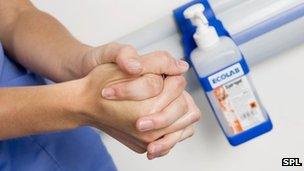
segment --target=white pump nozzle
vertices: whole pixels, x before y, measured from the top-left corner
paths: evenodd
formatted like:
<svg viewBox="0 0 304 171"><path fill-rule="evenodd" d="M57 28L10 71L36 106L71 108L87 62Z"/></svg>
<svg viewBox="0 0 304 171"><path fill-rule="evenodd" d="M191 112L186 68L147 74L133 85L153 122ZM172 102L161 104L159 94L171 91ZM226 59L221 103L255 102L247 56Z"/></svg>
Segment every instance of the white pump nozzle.
<svg viewBox="0 0 304 171"><path fill-rule="evenodd" d="M203 5L199 3L200 4L196 4L192 6L191 6L185 10L183 14L184 14L185 18L190 19L193 25L198 26L196 25L203 24L208 24L208 20L207 19L203 14L203 13L205 9Z"/></svg>
<svg viewBox="0 0 304 171"><path fill-rule="evenodd" d="M184 14L185 18L190 19L193 25L197 27L196 33L194 34L194 38L198 47L201 48L207 48L213 45L219 41L219 38L216 31L214 27L210 26L209 27L209 23L203 12L204 12L205 8L204 8L203 4L199 3L194 5L193 5L186 9L183 14Z"/></svg>

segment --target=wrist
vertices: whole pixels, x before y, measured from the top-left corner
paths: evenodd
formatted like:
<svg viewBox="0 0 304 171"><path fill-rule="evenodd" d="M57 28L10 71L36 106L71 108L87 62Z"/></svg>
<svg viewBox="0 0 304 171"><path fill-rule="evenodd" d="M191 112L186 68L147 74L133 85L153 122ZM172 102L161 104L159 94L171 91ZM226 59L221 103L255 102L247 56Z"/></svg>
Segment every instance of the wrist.
<svg viewBox="0 0 304 171"><path fill-rule="evenodd" d="M77 80L69 81L67 82L58 84L59 87L60 85L60 89L58 96L61 98L56 99L55 102L56 106L61 109L64 115L66 126L72 128L76 128L81 126L88 125L88 120L85 114L86 113L84 104L84 100L82 100L86 97L83 97L85 91L84 84L81 82L84 82L82 78Z"/></svg>
<svg viewBox="0 0 304 171"><path fill-rule="evenodd" d="M68 80L80 79L87 75L85 75L83 70L84 66L83 66L85 62L87 62L85 58L86 54L94 47L91 47L91 46L79 43L73 48L74 54L74 55L69 56L69 58L64 62L63 67L65 71L69 76L71 78Z"/></svg>
<svg viewBox="0 0 304 171"><path fill-rule="evenodd" d="M63 103L64 109L73 116L73 122L78 126L96 126L95 123L93 115L96 113L100 116L103 112L98 111L97 113L96 110L96 105L98 105L100 101L98 94L98 91L97 86L93 85L92 80L87 76L80 79L67 82L71 85L67 85L67 90L69 98Z"/></svg>

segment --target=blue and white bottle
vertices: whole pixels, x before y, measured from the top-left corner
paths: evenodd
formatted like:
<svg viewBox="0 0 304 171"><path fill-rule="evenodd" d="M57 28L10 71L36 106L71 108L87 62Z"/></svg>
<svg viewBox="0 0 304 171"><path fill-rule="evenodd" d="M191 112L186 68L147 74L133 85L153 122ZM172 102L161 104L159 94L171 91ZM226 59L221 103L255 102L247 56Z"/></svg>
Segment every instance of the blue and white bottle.
<svg viewBox="0 0 304 171"><path fill-rule="evenodd" d="M268 115L261 103L249 77L249 68L241 52L231 38L227 37L219 37L214 27L210 26L203 13L205 7L201 4L197 4L190 7L184 11L184 16L188 19L190 19L193 25L196 26L196 31L193 37L197 45L196 49L192 51L190 59L202 86L217 118L223 130L231 145L237 145L249 140L271 130L272 128L272 124Z"/></svg>

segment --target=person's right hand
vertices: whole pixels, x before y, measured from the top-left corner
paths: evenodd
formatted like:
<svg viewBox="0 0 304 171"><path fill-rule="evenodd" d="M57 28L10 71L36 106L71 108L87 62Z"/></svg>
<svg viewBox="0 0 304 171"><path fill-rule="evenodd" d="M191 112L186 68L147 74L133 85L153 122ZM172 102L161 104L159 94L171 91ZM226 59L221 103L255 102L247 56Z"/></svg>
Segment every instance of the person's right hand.
<svg viewBox="0 0 304 171"><path fill-rule="evenodd" d="M93 48L83 56L83 66L82 70L85 76L90 71L102 64L111 63L115 63L119 69L123 72L131 75L138 76L149 73L157 75L145 76L133 81L128 81L112 85L107 87L102 90L102 96L107 99L116 100L143 100L151 98L157 95L162 91L163 85L163 80L158 75L176 76L184 73L188 70L189 66L186 61L174 59L167 51L157 51L142 55L140 55L135 48L129 45L113 43ZM157 130L158 128L164 121L155 115L151 117L138 118L136 125L137 130L143 132L151 130ZM143 152L147 149L134 146L134 143L126 143L126 139L130 138L129 136L125 135L118 131L112 128L106 130L110 131L113 137L114 133L117 137L125 137L124 140L125 144L134 150ZM151 151L157 146L159 141L149 143L148 156L153 156ZM169 126L169 123L173 123L178 118L171 117L166 126ZM174 141L161 142L170 148L170 144L174 144ZM187 132L188 136L192 134L192 129L188 128L183 135ZM151 125L149 129L146 129L147 125ZM169 134L168 137L174 137ZM169 151L164 148L163 151ZM162 124L164 128L166 124ZM170 133L174 135L178 133ZM192 100L191 96L189 99ZM185 130L180 130L179 132Z"/></svg>
<svg viewBox="0 0 304 171"><path fill-rule="evenodd" d="M146 74L141 77L128 75L121 72L116 65L110 64L105 64L97 67L86 77L80 80L83 87L77 99L77 111L83 113L86 119L84 123L98 128L106 132L132 149L138 152L144 152L149 144L148 149L148 158L154 158L166 154L177 142L190 136L193 134L192 124L200 118L200 113L189 94L184 91L186 82L182 76L170 76L164 79L164 87L161 87L161 92L154 97L144 100L123 101L107 100L101 96L102 89L109 86L131 81L135 79L142 79L145 77L159 77L160 84L163 77L150 74ZM157 129L149 128L146 132L137 130L135 126L138 119L143 117L147 120L159 120L156 125L151 125ZM151 145L148 143L155 143Z"/></svg>

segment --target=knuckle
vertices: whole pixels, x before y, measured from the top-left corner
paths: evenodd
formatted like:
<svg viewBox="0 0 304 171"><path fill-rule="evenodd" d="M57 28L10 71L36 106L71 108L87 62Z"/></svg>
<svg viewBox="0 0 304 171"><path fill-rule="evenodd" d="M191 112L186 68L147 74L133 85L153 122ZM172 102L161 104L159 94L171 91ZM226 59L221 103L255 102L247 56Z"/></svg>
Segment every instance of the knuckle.
<svg viewBox="0 0 304 171"><path fill-rule="evenodd" d="M135 47L134 47L131 45L123 45L120 50L124 52L135 52L136 51Z"/></svg>
<svg viewBox="0 0 304 171"><path fill-rule="evenodd" d="M136 51L135 47L134 47L130 45L121 45L121 48L120 46L118 54L117 59L120 60L125 58L126 54L135 53L136 53Z"/></svg>
<svg viewBox="0 0 304 171"><path fill-rule="evenodd" d="M193 126L189 126L191 127L188 127L185 129L184 134L186 134L186 136L183 136L181 141L182 141L191 137L194 135L195 131Z"/></svg>
<svg viewBox="0 0 304 171"><path fill-rule="evenodd" d="M200 120L201 118L201 114L199 110L196 110L193 118L194 122L196 122Z"/></svg>
<svg viewBox="0 0 304 171"><path fill-rule="evenodd" d="M112 42L110 43L109 43L105 45L107 47L105 48L109 48L118 47L122 45L116 42Z"/></svg>
<svg viewBox="0 0 304 171"><path fill-rule="evenodd" d="M100 50L105 50L103 51L108 52L112 50L110 49L120 49L120 48L122 45L118 43L114 42L112 42L105 45L101 46L100 45Z"/></svg>
<svg viewBox="0 0 304 171"><path fill-rule="evenodd" d="M142 134L138 136L138 139L142 142L146 144L148 144L150 142L150 138L145 134Z"/></svg>
<svg viewBox="0 0 304 171"><path fill-rule="evenodd" d="M171 123L170 119L168 119L170 118L164 115L161 116L163 117L157 117L159 118L155 119L155 123L158 127L162 128L160 127L165 127L170 125Z"/></svg>
<svg viewBox="0 0 304 171"><path fill-rule="evenodd" d="M189 108L189 107L186 100L185 99L184 97L183 100L181 104L180 103L181 108L184 113L188 112Z"/></svg>
<svg viewBox="0 0 304 171"><path fill-rule="evenodd" d="M160 62L161 60L161 67L160 65L161 72L170 73L174 73L176 69L176 61L169 52L165 51L156 51L155 53L154 51L154 55L159 59Z"/></svg>
<svg viewBox="0 0 304 171"><path fill-rule="evenodd" d="M155 108L150 104L146 103L148 104L143 104L138 108L137 109L138 111L136 112L140 115L138 116L146 116L155 112Z"/></svg>
<svg viewBox="0 0 304 171"><path fill-rule="evenodd" d="M170 57L170 53L166 51L156 51L155 54L157 56L165 58L169 58Z"/></svg>
<svg viewBox="0 0 304 171"><path fill-rule="evenodd" d="M190 129L190 132L194 133L195 131L193 124L189 129Z"/></svg>
<svg viewBox="0 0 304 171"><path fill-rule="evenodd" d="M115 85L111 87L114 91L115 92L115 96L120 98L125 96L129 95L131 90L129 90L126 84L119 84Z"/></svg>
<svg viewBox="0 0 304 171"><path fill-rule="evenodd" d="M153 75L149 75L146 80L146 88L147 86L149 91L152 95L156 95L160 93L163 87L163 80L161 76Z"/></svg>
<svg viewBox="0 0 304 171"><path fill-rule="evenodd" d="M155 56L157 56L162 59L163 62L168 64L169 63L170 63L172 59L170 54L168 53L170 52L164 51L157 51L153 54L155 54Z"/></svg>
<svg viewBox="0 0 304 171"><path fill-rule="evenodd" d="M176 77L175 81L176 79L176 86L180 88L184 88L185 87L187 82L186 83L186 79L182 76L177 76L179 77Z"/></svg>
<svg viewBox="0 0 304 171"><path fill-rule="evenodd" d="M167 142L163 142L162 145L162 151L164 152L170 150L174 145L174 144Z"/></svg>
<svg viewBox="0 0 304 171"><path fill-rule="evenodd" d="M149 134L143 134L140 136L140 140L145 143L147 143L147 144L152 142L156 140L155 136L151 133L147 133Z"/></svg>
<svg viewBox="0 0 304 171"><path fill-rule="evenodd" d="M195 132L194 128L192 127L190 131L190 133L189 138L193 136Z"/></svg>

